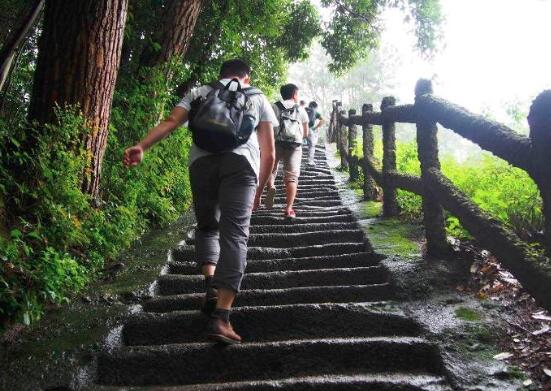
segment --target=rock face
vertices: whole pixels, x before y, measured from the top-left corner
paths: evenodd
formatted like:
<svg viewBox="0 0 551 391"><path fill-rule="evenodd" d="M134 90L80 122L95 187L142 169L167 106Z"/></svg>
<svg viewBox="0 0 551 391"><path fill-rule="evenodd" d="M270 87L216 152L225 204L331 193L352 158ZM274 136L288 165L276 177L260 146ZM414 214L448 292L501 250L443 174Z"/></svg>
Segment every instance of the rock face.
<svg viewBox="0 0 551 391"><path fill-rule="evenodd" d="M243 344L223 348L206 342L204 330L207 319L198 311L202 294L202 279L194 262L193 240L173 250L167 273L157 279L158 294L143 305L143 311L132 315L124 324L122 334L124 346L114 351L98 353L96 382L99 389L111 390L132 388L152 390L386 390L452 390L446 380L444 366L437 346L426 339L426 333L419 325L402 314L381 310L394 295L387 270L379 264L380 257L372 252L371 247L350 211L342 206L323 148L316 150L316 167L303 167L296 208L297 218L291 221L283 217L283 190L280 178L274 210L261 210L253 214L247 272L231 318L234 327L244 340Z"/></svg>

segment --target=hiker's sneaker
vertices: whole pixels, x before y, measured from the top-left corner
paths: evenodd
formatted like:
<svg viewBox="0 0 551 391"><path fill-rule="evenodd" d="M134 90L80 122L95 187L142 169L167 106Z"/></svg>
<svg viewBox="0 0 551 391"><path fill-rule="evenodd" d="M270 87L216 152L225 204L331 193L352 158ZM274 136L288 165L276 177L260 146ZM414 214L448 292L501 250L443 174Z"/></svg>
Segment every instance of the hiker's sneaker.
<svg viewBox="0 0 551 391"><path fill-rule="evenodd" d="M208 337L209 340L226 345L239 344L241 343L241 338L233 329L230 322L226 322L219 318L212 317L207 325Z"/></svg>
<svg viewBox="0 0 551 391"><path fill-rule="evenodd" d="M208 288L206 293L204 297L202 299L201 312L208 316L210 316L215 309L216 308L217 300L217 290L214 288Z"/></svg>
<svg viewBox="0 0 551 391"><path fill-rule="evenodd" d="M292 219L296 217L296 214L294 210L292 209L288 210L286 210L285 213L285 217Z"/></svg>
<svg viewBox="0 0 551 391"><path fill-rule="evenodd" d="M276 188L272 187L268 189L267 192L264 203L266 207L266 208L270 209L273 207L275 195L276 195Z"/></svg>

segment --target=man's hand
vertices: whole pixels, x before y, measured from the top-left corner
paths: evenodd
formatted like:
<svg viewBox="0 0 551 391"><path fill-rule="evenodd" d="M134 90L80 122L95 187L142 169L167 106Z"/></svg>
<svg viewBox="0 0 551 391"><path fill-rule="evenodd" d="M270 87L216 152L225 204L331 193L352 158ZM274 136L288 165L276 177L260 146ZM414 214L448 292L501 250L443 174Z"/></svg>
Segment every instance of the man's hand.
<svg viewBox="0 0 551 391"><path fill-rule="evenodd" d="M127 167L137 166L143 159L144 153L143 149L140 145L136 145L125 150L123 157L123 164Z"/></svg>

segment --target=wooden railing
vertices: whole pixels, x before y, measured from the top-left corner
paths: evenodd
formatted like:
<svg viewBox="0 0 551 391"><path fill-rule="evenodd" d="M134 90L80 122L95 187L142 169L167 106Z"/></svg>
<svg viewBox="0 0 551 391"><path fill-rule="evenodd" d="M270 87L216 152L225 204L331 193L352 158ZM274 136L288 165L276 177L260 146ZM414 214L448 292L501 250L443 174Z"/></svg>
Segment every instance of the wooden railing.
<svg viewBox="0 0 551 391"><path fill-rule="evenodd" d="M423 222L425 230L427 254L433 256L446 256L450 250L445 231L444 209L458 217L461 223L482 246L492 252L523 285L541 305L551 311L551 262L548 258L551 254L551 90L545 91L534 100L528 118L530 129L529 137L521 135L506 126L471 113L465 109L433 95L431 81L420 79L415 88L415 104L396 106L394 97L383 98L379 112L374 112L371 104L363 104L361 115L357 115L355 110L344 111L341 102L334 101L328 133L328 140L337 144L342 167L348 170L352 179L357 179L359 170L363 170L363 190L365 199L372 200L379 198L378 187L383 190L383 217L397 216L399 212L395 189L401 189L418 194L422 197ZM544 231L544 246L548 256L538 255L514 233L497 220L480 209L441 172L438 153L437 122L513 165L526 171L538 186L543 201ZM395 123L416 123L418 152L421 170L421 176L413 176L397 172L395 129ZM373 124L382 126L383 148L382 168L375 162L373 151ZM361 126L363 133L363 157L359 158L353 154L356 141L357 126Z"/></svg>

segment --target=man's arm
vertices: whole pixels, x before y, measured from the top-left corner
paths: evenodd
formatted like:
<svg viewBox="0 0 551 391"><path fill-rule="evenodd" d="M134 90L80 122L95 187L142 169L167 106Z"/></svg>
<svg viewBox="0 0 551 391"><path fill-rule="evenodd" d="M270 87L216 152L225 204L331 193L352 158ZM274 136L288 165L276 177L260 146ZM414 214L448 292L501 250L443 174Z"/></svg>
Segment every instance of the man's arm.
<svg viewBox="0 0 551 391"><path fill-rule="evenodd" d="M325 122L324 118L321 116L320 116L317 123L314 127L315 130L316 128L316 130L320 128Z"/></svg>
<svg viewBox="0 0 551 391"><path fill-rule="evenodd" d="M143 153L153 146L155 144L169 135L172 131L188 120L188 112L186 109L177 106L172 111L168 117L153 128L148 133L139 143L125 150L123 160L124 165L128 167L138 165L143 159Z"/></svg>
<svg viewBox="0 0 551 391"><path fill-rule="evenodd" d="M308 122L303 122L303 138L307 138L309 133L309 129Z"/></svg>
<svg viewBox="0 0 551 391"><path fill-rule="evenodd" d="M259 176L259 181L254 201L253 210L256 210L260 204L260 198L268 180L271 175L275 159L275 147L273 126L271 122L264 121L259 123L257 134L260 148L261 156Z"/></svg>

